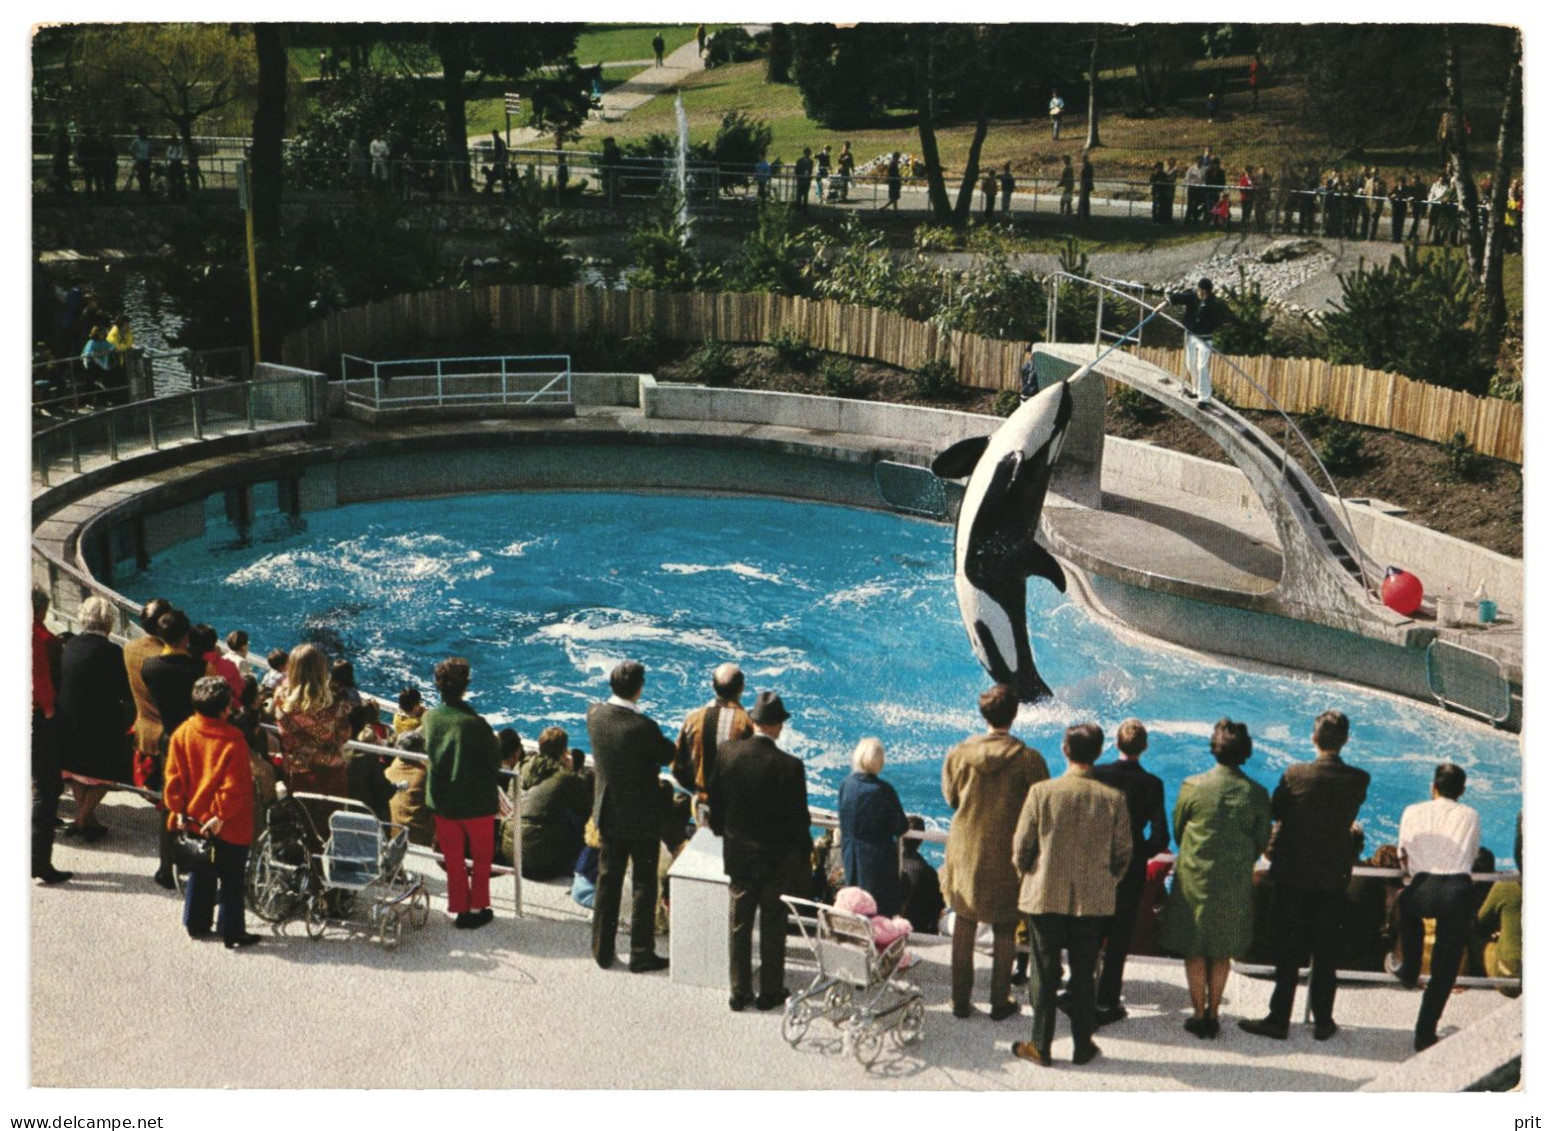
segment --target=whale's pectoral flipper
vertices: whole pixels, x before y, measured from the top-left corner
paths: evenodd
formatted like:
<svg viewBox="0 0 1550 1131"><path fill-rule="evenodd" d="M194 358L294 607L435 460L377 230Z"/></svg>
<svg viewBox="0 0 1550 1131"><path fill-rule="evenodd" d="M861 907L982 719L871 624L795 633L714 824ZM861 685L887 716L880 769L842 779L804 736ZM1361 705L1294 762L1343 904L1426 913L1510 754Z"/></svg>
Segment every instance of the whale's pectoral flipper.
<svg viewBox="0 0 1550 1131"><path fill-rule="evenodd" d="M931 470L936 476L946 479L957 479L969 477L989 444L989 437L973 437L955 443L942 452L932 461Z"/></svg>
<svg viewBox="0 0 1550 1131"><path fill-rule="evenodd" d="M1017 549L1009 561L1009 565L1025 576L1039 576L1048 580L1063 594L1067 588L1067 578L1061 565L1047 550L1036 541L1031 532Z"/></svg>

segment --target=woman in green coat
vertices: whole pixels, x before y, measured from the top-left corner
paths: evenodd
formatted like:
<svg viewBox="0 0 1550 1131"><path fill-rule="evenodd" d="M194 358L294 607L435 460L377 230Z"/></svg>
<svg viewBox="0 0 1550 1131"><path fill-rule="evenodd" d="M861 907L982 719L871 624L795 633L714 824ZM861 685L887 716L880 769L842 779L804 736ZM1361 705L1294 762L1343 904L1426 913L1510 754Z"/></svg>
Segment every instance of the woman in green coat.
<svg viewBox="0 0 1550 1131"><path fill-rule="evenodd" d="M1179 847L1172 890L1164 915L1161 942L1165 948L1184 956L1193 1012L1183 1027L1201 1039L1217 1037L1219 1031L1218 1009L1233 958L1244 954L1251 943L1253 916L1253 870L1271 835L1270 797L1265 788L1247 777L1241 769L1253 750L1246 725L1224 718L1215 727L1210 745L1218 766L1182 782L1173 817L1174 838Z"/></svg>

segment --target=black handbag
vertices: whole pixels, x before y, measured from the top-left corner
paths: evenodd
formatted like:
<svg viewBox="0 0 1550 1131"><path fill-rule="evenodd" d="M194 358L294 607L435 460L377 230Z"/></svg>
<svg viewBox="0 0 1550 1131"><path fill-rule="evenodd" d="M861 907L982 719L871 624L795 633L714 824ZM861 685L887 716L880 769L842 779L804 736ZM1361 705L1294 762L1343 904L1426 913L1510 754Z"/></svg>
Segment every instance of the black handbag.
<svg viewBox="0 0 1550 1131"><path fill-rule="evenodd" d="M215 840L190 831L181 831L176 834L173 849L173 859L176 867L185 871L214 868L215 858Z"/></svg>

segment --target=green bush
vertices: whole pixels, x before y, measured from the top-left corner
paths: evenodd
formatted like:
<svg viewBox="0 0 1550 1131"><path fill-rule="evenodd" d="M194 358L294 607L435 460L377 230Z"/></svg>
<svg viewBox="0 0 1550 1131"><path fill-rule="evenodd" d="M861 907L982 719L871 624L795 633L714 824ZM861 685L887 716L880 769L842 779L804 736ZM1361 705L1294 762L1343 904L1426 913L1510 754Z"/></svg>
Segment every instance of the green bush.
<svg viewBox="0 0 1550 1131"><path fill-rule="evenodd" d="M802 332L792 327L783 325L770 336L769 341L781 362L794 369L804 372L810 371L816 364L819 352Z"/></svg>
<svg viewBox="0 0 1550 1131"><path fill-rule="evenodd" d="M766 292L793 295L805 294L808 289L815 244L812 229L797 220L792 205L770 201L761 203L755 228L742 240L737 253L726 265L727 289L743 292Z"/></svg>
<svg viewBox="0 0 1550 1131"><path fill-rule="evenodd" d="M747 186L750 179L749 172L766 153L772 140L772 130L764 120L750 117L738 111L731 111L724 115L711 146L711 159L720 167L719 182L722 193Z"/></svg>
<svg viewBox="0 0 1550 1131"><path fill-rule="evenodd" d="M1315 446L1320 459L1328 471L1334 474L1346 474L1358 472L1366 466L1367 459L1360 430L1355 426L1343 421L1333 420L1324 427Z"/></svg>
<svg viewBox="0 0 1550 1131"><path fill-rule="evenodd" d="M1274 320L1268 309L1268 303L1257 282L1248 283L1240 266L1238 286L1224 289L1222 297L1229 317L1215 334L1214 348L1222 352L1242 356L1258 356L1270 353L1271 333Z"/></svg>
<svg viewBox="0 0 1550 1131"><path fill-rule="evenodd" d="M1441 446L1443 471L1447 477L1456 481L1477 481L1487 478L1491 469L1488 459L1476 451L1464 431L1456 431L1450 440Z"/></svg>
<svg viewBox="0 0 1550 1131"><path fill-rule="evenodd" d="M820 367L820 377L825 388L832 395L843 397L855 395L859 391L860 383L855 364L850 358L831 355L824 359Z"/></svg>
<svg viewBox="0 0 1550 1131"><path fill-rule="evenodd" d="M976 264L951 286L947 302L941 305L934 320L943 327L993 338L1026 341L1040 340L1046 317L1044 288L1036 274L1014 270L1006 256L998 253L981 257Z"/></svg>
<svg viewBox="0 0 1550 1131"><path fill-rule="evenodd" d="M1331 424L1336 422L1335 418L1321 406L1316 406L1304 415L1300 427L1302 432L1311 439L1317 439Z"/></svg>
<svg viewBox="0 0 1550 1131"><path fill-rule="evenodd" d="M1363 268L1340 276L1342 295L1339 306L1324 317L1323 326L1328 342L1328 360L1338 364L1358 364L1372 369L1396 371L1415 379L1479 395L1487 393L1495 367L1492 346L1475 326L1476 288L1465 258L1448 250L1422 257L1414 246L1407 246L1403 259L1393 255L1386 267Z"/></svg>
<svg viewBox="0 0 1550 1131"><path fill-rule="evenodd" d="M997 393L992 406L992 411L997 415L1004 417L1010 417L1022 403L1019 389L1003 389Z"/></svg>
<svg viewBox="0 0 1550 1131"><path fill-rule="evenodd" d="M948 358L933 358L922 364L912 375L915 389L920 396L933 399L953 399L960 395L961 391L955 368Z"/></svg>
<svg viewBox="0 0 1550 1131"><path fill-rule="evenodd" d="M694 353L689 362L687 371L692 380L710 386L722 386L728 384L736 375L738 368L730 346L718 339L709 339Z"/></svg>
<svg viewBox="0 0 1550 1131"><path fill-rule="evenodd" d="M1131 386L1121 383L1117 383L1109 403L1117 410L1139 422L1148 423L1159 419L1163 414L1162 406L1150 396Z"/></svg>

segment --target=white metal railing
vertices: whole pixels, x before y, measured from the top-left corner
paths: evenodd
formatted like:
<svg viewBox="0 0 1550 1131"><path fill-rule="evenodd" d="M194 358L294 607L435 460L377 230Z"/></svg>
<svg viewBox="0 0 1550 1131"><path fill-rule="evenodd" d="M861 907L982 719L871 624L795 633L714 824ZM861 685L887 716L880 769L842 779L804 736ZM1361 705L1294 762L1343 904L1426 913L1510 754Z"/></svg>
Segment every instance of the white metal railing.
<svg viewBox="0 0 1550 1131"><path fill-rule="evenodd" d="M32 438L33 475L38 484L50 486L62 463L71 474L79 475L88 460L117 461L130 453L159 450L163 445L289 424L316 423L319 417L315 383L312 375L282 374L251 381L215 385L187 392L132 402L126 405L102 409L35 432Z"/></svg>
<svg viewBox="0 0 1550 1131"><path fill-rule="evenodd" d="M504 355L476 357L402 359L381 361L345 354L341 356L341 382L347 403L382 409L491 405L573 404L571 355Z"/></svg>
<svg viewBox="0 0 1550 1131"><path fill-rule="evenodd" d="M1328 524L1332 533L1354 565L1369 601L1377 602L1382 572L1362 549L1355 535L1344 498L1311 442L1269 391L1224 353L1212 350L1210 360L1224 364L1256 391L1282 420L1285 440L1280 446L1280 474L1287 483L1295 485L1291 455L1293 437L1321 476L1324 484L1304 499L1305 506ZM1189 333L1181 321L1166 313L1167 302L1149 306L1143 297L1109 284L1059 270L1045 277L1047 301L1046 341L1058 342L1058 306L1062 284L1090 287L1100 292L1094 337L1095 363L1121 346L1140 340L1141 329L1155 318L1173 325L1184 335ZM1145 312L1130 330L1106 335L1115 339L1107 349L1101 349L1105 334L1102 322L1106 308L1104 295L1137 306ZM1218 400L1217 407L1242 427L1251 430L1253 425ZM1339 511L1335 514L1318 495L1326 489Z"/></svg>

